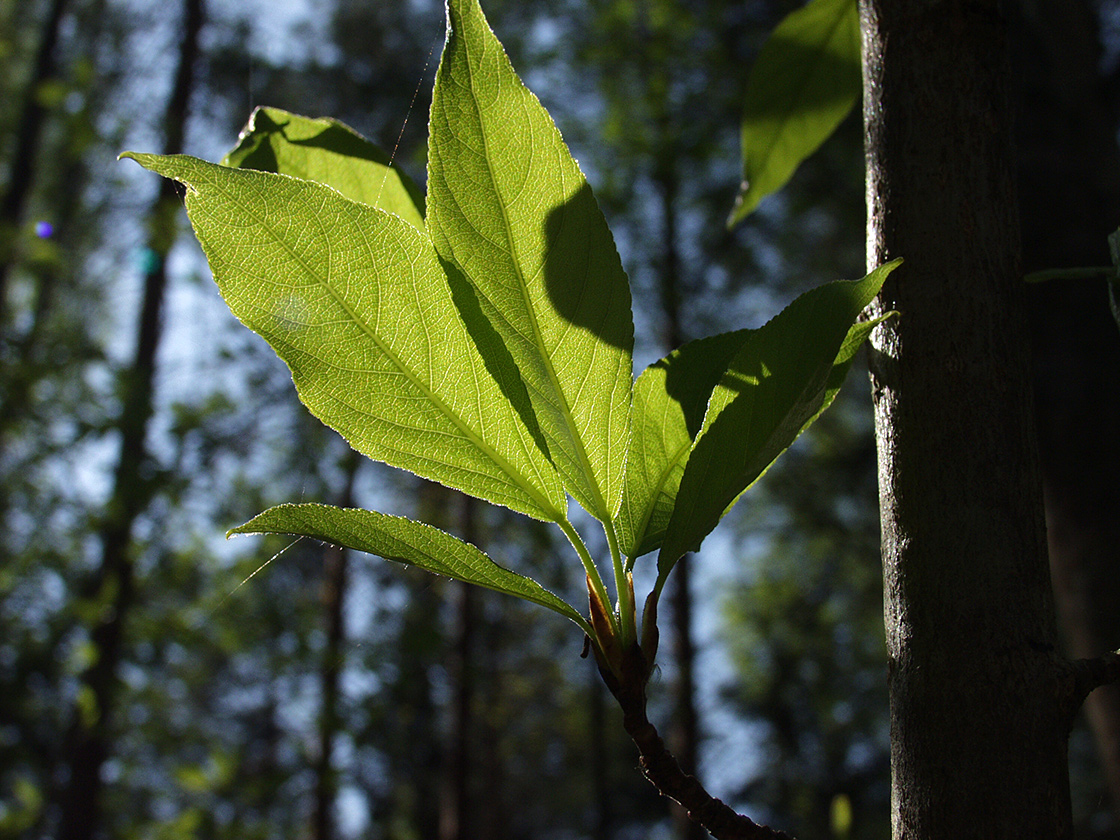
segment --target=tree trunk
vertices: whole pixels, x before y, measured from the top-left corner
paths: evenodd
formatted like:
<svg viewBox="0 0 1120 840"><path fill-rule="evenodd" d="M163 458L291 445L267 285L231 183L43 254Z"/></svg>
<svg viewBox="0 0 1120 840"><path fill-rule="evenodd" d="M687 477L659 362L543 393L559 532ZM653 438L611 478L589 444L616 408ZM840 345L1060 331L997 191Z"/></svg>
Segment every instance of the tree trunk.
<svg viewBox="0 0 1120 840"><path fill-rule="evenodd" d="M7 317L7 283L11 268L16 259L16 243L25 205L34 181L34 167L46 111L39 97L41 86L56 74L54 53L67 0L52 0L44 26L34 65L24 95L9 172L9 181L0 201L0 328Z"/></svg>
<svg viewBox="0 0 1120 840"><path fill-rule="evenodd" d="M1083 659L1120 647L1120 567L1115 549L1120 542L1120 386L1120 333L1108 310L1104 281L1056 281L1028 286L1039 435L1045 490L1049 550L1061 634L1066 654ZM1100 77L1100 33L1095 9L1085 0L1034 0L1015 5L1017 57L1014 76L1021 81L1023 104L1016 122L1025 271L1108 264L1107 238L1120 220L1120 148L1117 143L1116 85ZM1085 712L1093 734L1116 821L1120 826L1120 686L1112 685L1088 695Z"/></svg>
<svg viewBox="0 0 1120 840"><path fill-rule="evenodd" d="M22 262L18 243L12 251L0 243L0 274L4 277L19 262L28 280L28 292L18 313L4 306L5 291L0 290L0 458L6 453L19 423L37 423L36 408L55 414L58 405L40 406L32 396L46 378L70 374L80 362L70 355L76 350L86 361L94 354L88 340L91 329L81 326L90 320L82 302L90 297L81 283L85 268L75 256L81 247L81 236L89 232L92 214L84 192L91 177L81 144L74 145L69 127L97 110L96 100L106 95L100 79L82 85L83 110L63 117L49 135L57 141L44 147L40 139L46 112L36 98L21 104L27 119L12 127L18 136L10 165L14 170L1 200L6 209L0 212L0 241L20 227L25 200L32 190L51 226L49 238L66 258ZM88 0L71 19L78 33L68 39L66 60L70 67L97 60L98 48L105 40L105 0ZM46 80L58 75L57 36L66 4L56 1L47 17L34 70L38 80L27 87L28 98ZM39 155L52 162L48 177L33 177ZM6 286L6 279L0 279L0 289Z"/></svg>
<svg viewBox="0 0 1120 840"><path fill-rule="evenodd" d="M446 754L444 736L438 724L439 714L433 670L447 657L443 626L437 617L441 615L444 587L433 587L428 579L416 580L423 572L413 575L395 644L394 661L396 676L388 685L388 707L398 710L392 732L386 732L376 745L386 757L389 777L396 782L385 797L375 788L366 793L379 820L372 836L438 838ZM442 502L444 487L426 483L420 487L418 506L427 512L423 521L434 521L432 501ZM386 575L396 575L395 571L386 569Z"/></svg>
<svg viewBox="0 0 1120 840"><path fill-rule="evenodd" d="M892 820L895 839L1066 837L1071 834L1066 737L1075 701L1067 683L1068 669L1055 653L1054 613L1047 566L1041 483L1033 422L1013 172L1005 25L997 0L860 0L864 47L864 110L868 184L868 262L872 267L899 256L907 260L890 278L871 311L901 313L877 329L872 341L871 366L878 446L892 739Z"/></svg>
<svg viewBox="0 0 1120 840"><path fill-rule="evenodd" d="M591 831L591 840L609 840L612 818L609 755L607 744L606 698L597 668L592 667L587 670L590 676L590 686L587 694L589 702L589 721L588 734L590 738L589 751L591 758L591 778L592 788L589 799L594 802L594 808Z"/></svg>
<svg viewBox="0 0 1120 840"><path fill-rule="evenodd" d="M334 746L342 724L339 707L340 677L345 661L345 600L349 584L348 549L329 544L323 549L324 573L322 600L327 627L327 637L320 675L321 706L319 724L320 747L316 767L315 801L312 820L312 840L331 840L335 835L334 807L338 792L337 776L333 766ZM354 507L354 482L362 457L352 449L345 454L344 471L344 485L338 501L339 507Z"/></svg>
<svg viewBox="0 0 1120 840"><path fill-rule="evenodd" d="M125 384L125 398L118 425L120 446L111 495L100 532L101 558L89 595L100 613L90 637L95 653L93 664L82 674L79 702L66 742L67 779L61 797L59 840L89 840L100 832L101 769L110 752L112 719L116 703L116 673L122 654L125 621L134 601L134 559L131 539L133 524L151 499L151 486L143 471L148 459L145 442L153 405L153 384L156 353L161 335L161 314L167 278L164 261L173 241L173 219L179 204L172 181L162 180L159 197L153 210L155 221L149 247L153 254L152 265L145 277L135 353ZM198 38L203 19L202 0L185 0L183 32L177 72L165 119L165 153L181 152L190 96L194 86L194 70L199 51Z"/></svg>
<svg viewBox="0 0 1120 840"><path fill-rule="evenodd" d="M669 737L673 752L685 773L694 774L698 771L699 745L699 725L695 702L695 646L692 636L691 555L684 555L675 567L671 586L673 653L677 672L674 711ZM661 192L663 250L660 268L659 288L665 324L666 351L671 351L682 345L686 339L681 321L680 304L682 295L680 269L681 263L677 239L677 207L679 188L677 161L672 134L667 125L667 119L662 114L659 124L662 145L668 150L654 171L654 179ZM677 836L682 840L702 840L708 835L703 827L691 819L680 805L674 802L672 810Z"/></svg>
<svg viewBox="0 0 1120 840"><path fill-rule="evenodd" d="M450 653L449 673L454 689L447 759L440 806L439 840L470 840L475 834L470 780L472 763L471 738L473 727L474 680L473 659L475 647L476 607L477 594L473 585L453 581L450 587L456 598L456 622L454 648ZM472 498L446 492L447 499L456 499L461 503L460 530L462 538L477 545L474 520L476 503Z"/></svg>

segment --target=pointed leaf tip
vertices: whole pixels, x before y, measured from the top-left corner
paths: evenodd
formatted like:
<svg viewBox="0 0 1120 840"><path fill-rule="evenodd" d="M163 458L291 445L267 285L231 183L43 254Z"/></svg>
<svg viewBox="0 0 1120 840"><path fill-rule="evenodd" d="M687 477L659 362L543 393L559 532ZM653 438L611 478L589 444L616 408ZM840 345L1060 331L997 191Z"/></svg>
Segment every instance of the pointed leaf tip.
<svg viewBox="0 0 1120 840"><path fill-rule="evenodd" d="M858 100L862 84L859 20L856 0L815 0L789 14L777 27L760 52L748 75L741 130L743 182L726 225L735 226L753 212L764 198L783 187L802 162L833 133Z"/></svg>
<svg viewBox="0 0 1120 840"><path fill-rule="evenodd" d="M543 520L563 519L567 505L558 474L519 412L503 392L470 337L437 256L425 232L388 213L347 199L327 186L283 175L225 167L184 156L142 158L153 170L188 184L186 208L224 299L239 319L267 340L291 370L299 396L317 418L338 431L361 453L485 500Z"/></svg>
<svg viewBox="0 0 1120 840"><path fill-rule="evenodd" d="M499 565L478 548L458 538L424 523L363 509L346 509L317 504L285 504L268 509L244 524L230 531L229 535L252 534L283 534L308 537L420 568L430 572L507 594L545 607L571 620L585 632L591 632L591 625L575 608L533 580Z"/></svg>
<svg viewBox="0 0 1120 840"><path fill-rule="evenodd" d="M138 152L129 150L123 152L118 155L118 161L125 160L131 160L137 163L142 167L151 171L156 171L157 162L163 156L158 154Z"/></svg>
<svg viewBox="0 0 1120 840"><path fill-rule="evenodd" d="M436 77L430 117L428 228L439 256L462 274L495 340L479 340L493 366L512 366L523 381L551 457L569 493L594 516L608 522L620 502L629 429L633 334L629 285L607 224L583 175L546 110L520 80L476 0L448 0L449 35Z"/></svg>
<svg viewBox="0 0 1120 840"><path fill-rule="evenodd" d="M665 578L682 555L697 548L735 501L789 446L833 400L859 346L878 321L855 323L858 316L880 289L890 273L898 264L897 260L876 269L861 280L832 282L803 294L760 329L750 332L719 380L708 403L702 427L693 444L679 486L658 559L659 579Z"/></svg>

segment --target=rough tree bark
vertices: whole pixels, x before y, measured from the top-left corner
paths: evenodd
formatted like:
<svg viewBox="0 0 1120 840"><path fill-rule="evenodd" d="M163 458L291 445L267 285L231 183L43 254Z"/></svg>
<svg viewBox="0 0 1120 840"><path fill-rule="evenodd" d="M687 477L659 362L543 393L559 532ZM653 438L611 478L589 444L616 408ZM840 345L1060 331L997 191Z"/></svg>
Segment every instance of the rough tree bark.
<svg viewBox="0 0 1120 840"><path fill-rule="evenodd" d="M90 840L101 831L101 771L110 751L117 690L117 669L123 652L125 623L136 597L132 533L134 523L150 501L152 486L143 473L149 458L145 441L152 412L155 360L161 334L161 315L167 280L165 260L173 241L172 221L180 203L172 182L164 179L153 211L154 223L149 245L154 257L146 274L133 361L126 375L123 405L118 423L119 449L111 494L100 530L101 559L86 596L98 607L98 617L89 634L95 653L93 663L81 676L80 708L76 708L65 746L66 769L64 787L60 796L61 820L57 836L61 840ZM204 16L202 0L185 0L179 63L164 123L166 153L180 153L199 52L199 36Z"/></svg>
<svg viewBox="0 0 1120 840"><path fill-rule="evenodd" d="M864 111L868 185L868 263L874 266L901 255L907 262L891 276L872 310L900 312L873 335L871 361L878 445L892 738L892 820L895 839L1062 837L1071 833L1066 740L1071 717L1080 700L1071 669L1055 653L1054 611L1048 575L1040 475L1033 420L1014 182L1005 23L997 0L860 0L864 47Z"/></svg>

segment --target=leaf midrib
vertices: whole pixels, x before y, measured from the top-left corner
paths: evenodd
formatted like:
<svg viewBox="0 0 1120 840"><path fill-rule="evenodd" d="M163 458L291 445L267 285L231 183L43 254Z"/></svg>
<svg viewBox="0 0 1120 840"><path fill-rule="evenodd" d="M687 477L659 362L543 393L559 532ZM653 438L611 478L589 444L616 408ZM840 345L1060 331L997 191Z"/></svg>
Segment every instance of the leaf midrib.
<svg viewBox="0 0 1120 840"><path fill-rule="evenodd" d="M426 385L411 367L403 363L400 359L338 293L329 281L321 277L310 266L304 258L285 242L268 221L247 207L235 196L216 182L212 182L213 186L244 212L258 222L262 227L297 263L316 283L325 289L346 314L381 351L399 371L405 375L470 442L488 458L506 475L513 480L515 485L525 492L542 512L559 520L562 516L548 500L543 498L519 471L480 437L474 431L466 421ZM352 201L374 213L382 213L389 218L393 215ZM363 235L363 244L367 249L369 244ZM314 218L319 222L317 213Z"/></svg>
<svg viewBox="0 0 1120 840"><path fill-rule="evenodd" d="M760 158L762 169L768 164L778 144L778 137L782 135L793 118L788 111L781 119L776 129L770 133L769 141ZM803 90L819 65L823 62L824 56L819 52L798 76L798 88L799 92ZM827 50L834 40L838 30L846 15L846 10L836 18L829 30L827 36L822 42Z"/></svg>
<svg viewBox="0 0 1120 840"><path fill-rule="evenodd" d="M483 150L486 172L498 201L502 224L515 274L533 334L533 339L540 353L551 386L559 398L559 407L580 463L589 482L593 501L597 509L591 513L604 522L609 521L610 515L581 436L578 432L569 404L544 343L534 307L528 292L528 284L522 270L517 244L513 233L504 199L490 162L488 135L475 84L475 75L472 71L469 75L470 81L471 101L476 113ZM463 49L469 70L470 66L470 49L466 39L462 38Z"/></svg>
<svg viewBox="0 0 1120 840"><path fill-rule="evenodd" d="M650 494L650 500L642 517L640 528L636 529L635 534L637 538L633 547L635 553L629 559L631 566L638 555L637 553L645 540L652 516L657 507L657 503L674 468L679 462L683 453L690 451L692 446L692 440L678 446L674 454L668 459L665 467L660 473L657 479L653 484L654 492Z"/></svg>

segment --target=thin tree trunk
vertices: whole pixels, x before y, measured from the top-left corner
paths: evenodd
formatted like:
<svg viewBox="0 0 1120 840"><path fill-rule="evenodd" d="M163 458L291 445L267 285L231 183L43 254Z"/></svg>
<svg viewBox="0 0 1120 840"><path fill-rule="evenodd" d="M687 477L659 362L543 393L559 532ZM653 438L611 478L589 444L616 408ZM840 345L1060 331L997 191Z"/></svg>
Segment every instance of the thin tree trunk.
<svg viewBox="0 0 1120 840"><path fill-rule="evenodd" d="M57 370L60 346L52 327L52 319L60 300L72 304L81 290L77 284L83 268L70 259L26 267L34 282L34 292L26 311L27 320L16 330L4 320L12 313L5 312L3 300L4 291L0 291L0 341L8 343L4 351L7 361L0 370L0 455L6 452L13 427L35 411L31 395L39 383ZM82 193L89 178L86 158L63 142L47 151L55 168L50 183L49 195L44 196L42 179L38 179L39 198L48 198L52 230L49 238L68 255L74 249L81 218L90 214ZM81 31L80 37L73 39L68 56L74 61L94 61L104 35L105 0L92 0L84 5L77 17ZM49 77L55 74L53 55L57 31L62 15L62 3L57 3L51 10L38 57L37 72ZM17 192L29 190L31 169L36 161L33 155L25 164L14 162L26 184L9 183L10 190L4 198L9 199ZM0 276L19 258L0 244ZM90 85L84 89L87 99L84 107L89 113L97 109L89 100L94 94L96 86ZM36 99L24 104L24 111L43 110ZM15 225L22 214L22 199L12 211ZM6 223L0 221L0 241L5 235ZM41 124L45 114L39 113L32 123ZM75 329L70 337L78 339L83 332ZM26 125L19 125L21 135L29 130ZM74 312L73 305L65 311Z"/></svg>
<svg viewBox="0 0 1120 840"><path fill-rule="evenodd" d="M695 646L692 636L691 555L685 555L674 569L671 587L673 652L677 674L674 715L669 737L673 752L685 773L694 774L698 771L699 740L699 725L695 702ZM682 345L686 339L681 321L680 307L681 297L680 256L677 241L677 206L679 185L671 139L662 124L663 139L669 146L669 154L660 161L654 176L661 191L663 251L660 273L660 294L665 324L666 343L670 351ZM702 840L708 835L703 827L691 819L680 805L674 802L672 808L677 835L683 840Z"/></svg>
<svg viewBox="0 0 1120 840"><path fill-rule="evenodd" d="M472 658L475 645L476 607L476 594L472 585L453 581L452 589L456 597L456 626L450 671L454 692L447 764L441 801L439 832L439 840L469 840L473 837L474 825L470 784L471 754L470 742L473 725L472 707L475 693ZM461 537L471 543L476 541L474 518L476 505L473 499L461 495Z"/></svg>
<svg viewBox="0 0 1120 840"><path fill-rule="evenodd" d="M1061 634L1068 656L1090 658L1120 646L1120 566L1116 549L1120 541L1120 387L1120 334L1108 311L1104 282L1055 281L1029 286L1037 413L1045 488L1048 540ZM1118 118L1115 86L1100 77L1100 33L1096 12L1086 0L1034 0L1015 5L1017 59L1015 71L1024 105L1016 121L1025 271L1108 264L1107 238L1120 220L1120 150L1116 136ZM1088 695L1085 711L1094 738L1115 819L1120 826L1120 686L1110 686Z"/></svg>
<svg viewBox="0 0 1120 840"><path fill-rule="evenodd" d="M403 833L423 838L439 838L443 775L445 769L445 744L438 723L438 712L432 670L447 656L444 632L437 619L441 612L443 591L425 579L410 591L396 643L397 676L389 685L389 703L400 711L394 731L381 740L383 751L387 754L391 776L399 782L384 800L375 788L366 793L375 812L380 812L377 829L382 836L395 837L402 833L401 826L407 827ZM420 488L418 506L425 511L424 521L434 521L433 502L442 503L444 488L426 483Z"/></svg>
<svg viewBox="0 0 1120 840"><path fill-rule="evenodd" d="M485 710L508 708L510 703L504 678L503 660L508 662L507 646L512 636L508 622L501 613L489 613L480 609L476 618L482 635L472 655L477 669L473 719L475 736L472 741L478 754L471 764L471 775L475 780L468 794L474 797L476 817L473 830L468 835L475 840L508 840L514 833L511 823L511 798L506 789L507 767L505 759L504 719ZM516 799L513 807L516 814Z"/></svg>
<svg viewBox="0 0 1120 840"><path fill-rule="evenodd" d="M1013 172L1005 25L997 0L860 0L864 45L864 111L868 182L868 261L873 267L898 256L906 261L891 277L871 311L901 313L875 331L871 359L879 461L892 743L892 820L895 839L1065 837L1071 834L1066 737L1076 699L1066 679L1069 671L1055 653L1054 612L1047 565L1041 483L1033 422Z"/></svg>
<svg viewBox="0 0 1120 840"><path fill-rule="evenodd" d="M588 731L590 739L591 773L592 790L590 798L595 803L591 834L592 840L609 840L612 819L609 753L607 747L606 708L606 698L597 668L591 667L589 671L591 683L587 694L590 708L590 721Z"/></svg>
<svg viewBox="0 0 1120 840"><path fill-rule="evenodd" d="M91 840L101 829L101 769L110 752L112 719L116 704L116 673L121 657L126 619L133 605L135 590L133 548L131 538L133 524L150 500L151 488L142 471L148 459L145 440L153 407L153 384L156 353L161 335L161 314L167 279L164 261L172 243L172 222L179 203L171 182L164 180L153 212L156 222L149 246L157 257L145 278L134 359L128 373L123 407L118 426L120 447L110 500L100 532L101 558L90 596L99 607L99 618L89 638L96 652L92 666L81 676L80 704L67 738L66 755L68 774L62 794L59 840ZM165 118L165 152L181 152L199 47L198 37L203 21L203 0L185 0L183 30L176 76Z"/></svg>
<svg viewBox="0 0 1120 840"><path fill-rule="evenodd" d="M73 266L52 264L35 268L36 291L33 303L29 308L30 320L25 331L16 336L13 331L4 336L4 326L0 324L0 336L8 341L7 357L18 363L4 366L0 373L0 450L0 455L6 451L15 427L34 410L31 394L44 377L57 369L46 360L58 356L59 348L48 329L56 301L68 291L76 273ZM55 231L52 235L62 247L66 247L66 233L72 222L83 210L80 191L74 185L85 181L80 161L74 160L66 167L62 182L69 186L53 205Z"/></svg>
<svg viewBox="0 0 1120 840"><path fill-rule="evenodd" d="M56 75L57 67L54 55L67 0L52 0L44 26L33 69L25 90L9 172L9 181L0 201L0 328L7 317L7 287L10 271L16 258L15 244L24 209L34 181L35 161L46 113L39 96L41 85Z"/></svg>
<svg viewBox="0 0 1120 840"><path fill-rule="evenodd" d="M334 545L325 547L323 554L324 561L323 604L327 627L327 637L320 677L321 707L319 725L320 748L316 766L315 801L312 820L312 840L331 840L335 835L334 807L338 792L337 776L333 767L334 746L341 727L341 717L339 707L340 677L345 661L345 600L349 584L349 551ZM338 501L340 507L354 507L354 482L362 457L351 449L345 456L344 471L344 485Z"/></svg>

